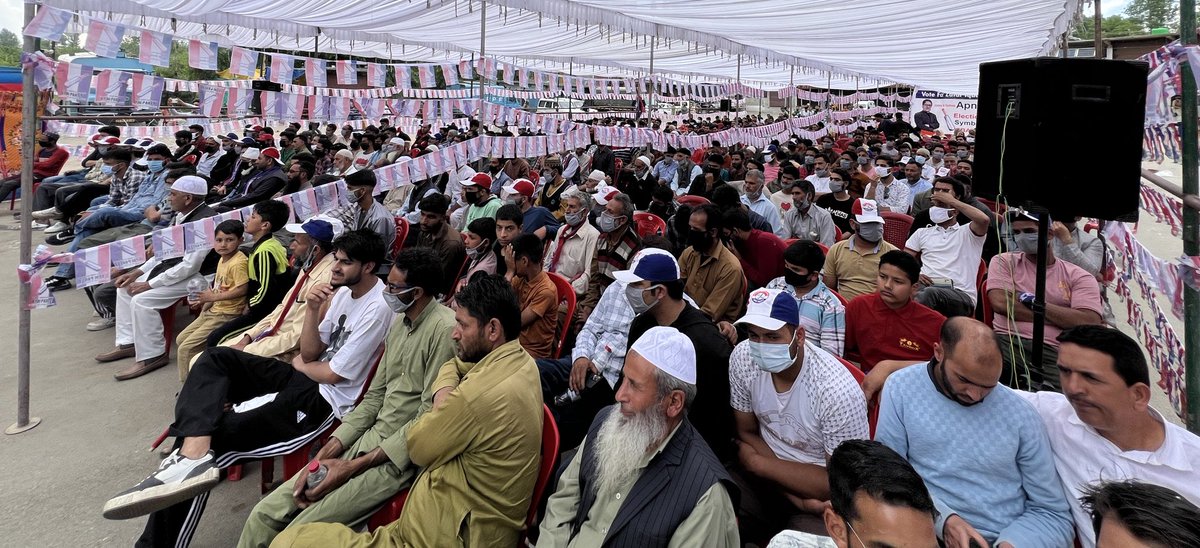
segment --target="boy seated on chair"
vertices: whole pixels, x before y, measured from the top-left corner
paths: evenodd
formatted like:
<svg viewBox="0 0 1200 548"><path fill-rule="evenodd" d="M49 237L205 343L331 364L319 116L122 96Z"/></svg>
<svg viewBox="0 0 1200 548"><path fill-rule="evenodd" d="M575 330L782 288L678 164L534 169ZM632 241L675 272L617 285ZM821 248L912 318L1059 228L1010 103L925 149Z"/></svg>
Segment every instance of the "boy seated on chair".
<svg viewBox="0 0 1200 548"><path fill-rule="evenodd" d="M306 444L352 409L369 372L373 355L383 341L394 315L383 296L383 284L373 273L386 254L382 238L367 229L346 233L334 242L335 258L330 284L314 287L306 297L308 302L300 342L300 353L289 363L225 347L211 348L195 361L176 401L175 420L168 432L176 438L176 448L149 477L105 503L103 514L108 519L126 519L152 513L139 545L187 545L204 508L208 492L219 480L219 470L241 459L285 454Z"/></svg>
<svg viewBox="0 0 1200 548"><path fill-rule="evenodd" d="M536 359L553 357L556 336L558 302L556 286L543 269L543 242L534 234L522 234L501 251L506 265L506 277L516 291L521 308L521 321L520 344Z"/></svg>
<svg viewBox="0 0 1200 548"><path fill-rule="evenodd" d="M306 488L307 471L303 470L257 504L245 524L238 545L244 547L265 547L285 528L296 524L319 522L352 523L366 516L403 488L410 485L416 473L416 466L411 462L405 437L410 427L431 405L433 395L430 387L441 365L454 357L454 312L437 301L438 289L443 283L437 254L429 248L412 248L401 251L390 271L383 295L391 309L399 315L388 332L385 353L361 403L342 419L342 424L314 457L328 469L327 477L312 488Z"/></svg>
<svg viewBox="0 0 1200 548"><path fill-rule="evenodd" d="M238 248L245 230L242 221L232 219L220 222L214 229L213 249L220 257L215 277L210 287L194 295L188 294L189 305L201 307L201 313L176 337L177 351L177 360L180 382L184 382L193 357L204 350L209 335L228 322L240 316L244 310L249 284L247 258Z"/></svg>

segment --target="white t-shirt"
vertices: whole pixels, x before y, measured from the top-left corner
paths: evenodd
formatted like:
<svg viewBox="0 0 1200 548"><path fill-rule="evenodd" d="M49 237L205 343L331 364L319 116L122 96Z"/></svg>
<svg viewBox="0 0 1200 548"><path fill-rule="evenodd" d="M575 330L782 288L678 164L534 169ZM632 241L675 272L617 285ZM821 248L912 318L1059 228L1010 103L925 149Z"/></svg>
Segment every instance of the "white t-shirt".
<svg viewBox="0 0 1200 548"><path fill-rule="evenodd" d="M986 236L973 234L970 223L944 228L937 225L918 229L905 244L906 248L921 253L921 273L932 278L938 277L952 279L955 288L969 295L974 304L977 299L976 279L980 267L981 255Z"/></svg>
<svg viewBox="0 0 1200 548"><path fill-rule="evenodd" d="M1046 427L1054 457L1056 469L1065 489L1082 547L1089 548L1096 546L1090 515L1080 502L1084 489L1102 480L1115 481L1132 479L1170 488L1194 504L1200 504L1200 437L1168 422L1153 407L1149 411L1165 428L1163 444L1156 451L1123 451L1082 421L1064 395L1050 392L1033 393L1017 391L1020 396L1033 405Z"/></svg>
<svg viewBox="0 0 1200 548"><path fill-rule="evenodd" d="M805 179L813 184L816 194L824 194L832 192L829 186L831 179L829 176L823 177L819 177L815 174L807 176Z"/></svg>
<svg viewBox="0 0 1200 548"><path fill-rule="evenodd" d="M748 341L743 341L734 348L730 358L730 379L731 405L735 410L755 415L759 423L760 435L778 458L790 461L825 466L827 457L842 442L849 439L870 439L865 398L856 380L841 362L812 343L805 342L802 369L790 389L784 393L776 392L771 373L758 368L750 357Z"/></svg>
<svg viewBox="0 0 1200 548"><path fill-rule="evenodd" d="M377 281L374 286L358 299L352 298L350 287L341 287L335 293L328 309L319 326L319 334L322 341L328 345L318 361L328 361L332 371L346 380L333 384L319 384L319 391L339 418L350 411L361 392L372 363L375 352L385 340L391 322L395 316L383 297L383 283Z"/></svg>

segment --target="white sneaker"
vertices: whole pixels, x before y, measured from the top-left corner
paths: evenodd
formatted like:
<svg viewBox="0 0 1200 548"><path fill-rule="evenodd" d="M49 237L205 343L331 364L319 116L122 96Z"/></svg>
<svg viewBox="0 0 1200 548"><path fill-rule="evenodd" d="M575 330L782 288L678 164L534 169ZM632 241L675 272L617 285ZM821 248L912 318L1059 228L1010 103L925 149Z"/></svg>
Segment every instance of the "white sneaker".
<svg viewBox="0 0 1200 548"><path fill-rule="evenodd" d="M88 323L86 327L87 331L98 331L111 328L115 326L115 317L110 318L99 318Z"/></svg>
<svg viewBox="0 0 1200 548"><path fill-rule="evenodd" d="M46 234L54 234L66 230L71 227L66 223L62 221L58 221L51 225L47 227L42 231Z"/></svg>
<svg viewBox="0 0 1200 548"><path fill-rule="evenodd" d="M48 224L36 221L31 221L31 229L37 230L49 228L50 225Z"/></svg>
<svg viewBox="0 0 1200 548"><path fill-rule="evenodd" d="M212 489L220 480L220 470L213 465L214 457L211 451L199 459L191 459L184 457L176 450L163 460L155 472L130 489L108 500L103 507L103 516L108 519L127 519L149 514L187 500Z"/></svg>
<svg viewBox="0 0 1200 548"><path fill-rule="evenodd" d="M46 219L56 219L62 216L61 211L56 207L53 206L46 209L36 211L31 214L32 218L45 220Z"/></svg>

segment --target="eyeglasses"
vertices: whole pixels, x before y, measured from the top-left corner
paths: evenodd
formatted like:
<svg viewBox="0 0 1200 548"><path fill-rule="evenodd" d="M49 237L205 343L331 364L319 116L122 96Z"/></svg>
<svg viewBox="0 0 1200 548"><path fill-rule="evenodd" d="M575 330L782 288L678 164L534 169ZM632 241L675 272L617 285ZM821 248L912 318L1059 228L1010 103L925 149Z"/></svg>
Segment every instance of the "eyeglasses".
<svg viewBox="0 0 1200 548"><path fill-rule="evenodd" d="M400 286L390 283L385 283L385 290L389 293L394 295L399 294L405 292L414 288L414 286Z"/></svg>

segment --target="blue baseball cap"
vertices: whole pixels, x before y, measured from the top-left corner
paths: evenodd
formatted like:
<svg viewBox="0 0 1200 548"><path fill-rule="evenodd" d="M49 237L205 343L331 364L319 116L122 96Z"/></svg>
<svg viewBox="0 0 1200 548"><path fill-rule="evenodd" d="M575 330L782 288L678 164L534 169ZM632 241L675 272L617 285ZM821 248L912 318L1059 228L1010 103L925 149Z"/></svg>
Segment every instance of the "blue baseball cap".
<svg viewBox="0 0 1200 548"><path fill-rule="evenodd" d="M295 234L305 234L317 241L326 242L331 242L343 233L345 225L336 219L323 215L319 215L310 219L302 224L298 223L290 223L284 226L285 231Z"/></svg>
<svg viewBox="0 0 1200 548"><path fill-rule="evenodd" d="M681 277L679 267L675 257L665 250L654 248L648 248L640 251L634 256L629 270L617 271L613 273L614 279L625 284L635 283L640 281L661 282L678 281Z"/></svg>
<svg viewBox="0 0 1200 548"><path fill-rule="evenodd" d="M747 313L735 323L747 323L764 329L773 330L779 329L786 324L799 325L799 310L795 298L779 289L757 289L749 295Z"/></svg>
<svg viewBox="0 0 1200 548"><path fill-rule="evenodd" d="M257 148L259 142L250 137L246 137L241 140L241 144L247 147Z"/></svg>

